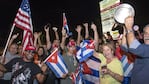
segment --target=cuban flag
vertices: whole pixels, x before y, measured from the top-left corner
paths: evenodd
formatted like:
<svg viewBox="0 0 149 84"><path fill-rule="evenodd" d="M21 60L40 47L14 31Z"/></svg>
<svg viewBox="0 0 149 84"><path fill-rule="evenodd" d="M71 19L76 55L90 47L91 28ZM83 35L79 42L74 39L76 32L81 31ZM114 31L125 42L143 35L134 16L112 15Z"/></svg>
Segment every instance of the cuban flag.
<svg viewBox="0 0 149 84"><path fill-rule="evenodd" d="M101 61L97 58L93 56L89 57L89 59L85 61L85 62L90 70L89 73L83 73L83 80L84 84L100 84L99 77L100 76L99 73L99 68ZM84 66L83 65L83 67L84 67Z"/></svg>
<svg viewBox="0 0 149 84"><path fill-rule="evenodd" d="M124 72L124 76L127 77L131 77L131 75L132 71L131 73L134 63L132 61L131 64L128 60L127 56L125 55L123 55L120 61L122 62L122 64Z"/></svg>
<svg viewBox="0 0 149 84"><path fill-rule="evenodd" d="M80 48L77 52L76 57L77 58L79 62L83 62L85 60L89 57L93 55L94 50L95 46L94 45L94 41L92 40L82 40L84 41L80 44Z"/></svg>
<svg viewBox="0 0 149 84"><path fill-rule="evenodd" d="M72 73L70 77L71 81L72 79L72 84L83 84L82 77L82 72L81 71L77 69L76 72Z"/></svg>
<svg viewBox="0 0 149 84"><path fill-rule="evenodd" d="M72 35L72 34L69 29L67 22L67 20L64 12L63 14L63 26L66 31L66 32L68 36Z"/></svg>
<svg viewBox="0 0 149 84"><path fill-rule="evenodd" d="M53 71L57 78L62 78L63 75L68 73L68 70L65 63L64 62L62 55L58 52L58 48L56 48L47 58L44 62L48 65L49 68Z"/></svg>
<svg viewBox="0 0 149 84"><path fill-rule="evenodd" d="M91 74L92 73L91 69L90 69L85 61L81 63L81 68L82 66L81 72L82 70L83 74Z"/></svg>

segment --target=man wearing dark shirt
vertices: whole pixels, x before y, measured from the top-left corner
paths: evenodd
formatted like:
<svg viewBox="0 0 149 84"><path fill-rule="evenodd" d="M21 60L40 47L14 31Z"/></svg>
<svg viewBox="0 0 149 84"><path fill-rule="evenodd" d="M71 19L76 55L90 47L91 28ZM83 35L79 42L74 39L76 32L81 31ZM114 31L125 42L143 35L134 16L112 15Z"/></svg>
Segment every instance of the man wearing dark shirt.
<svg viewBox="0 0 149 84"><path fill-rule="evenodd" d="M36 79L39 83L43 83L45 78L45 74L44 76L43 72L46 71L46 68L45 68L41 70L41 68L37 65L33 63L33 59L35 48L33 46L29 46L25 49L24 53L24 57L23 59L21 58L15 58L6 64L4 65L7 70L7 71L11 71L12 73L11 84L33 84L33 80Z"/></svg>

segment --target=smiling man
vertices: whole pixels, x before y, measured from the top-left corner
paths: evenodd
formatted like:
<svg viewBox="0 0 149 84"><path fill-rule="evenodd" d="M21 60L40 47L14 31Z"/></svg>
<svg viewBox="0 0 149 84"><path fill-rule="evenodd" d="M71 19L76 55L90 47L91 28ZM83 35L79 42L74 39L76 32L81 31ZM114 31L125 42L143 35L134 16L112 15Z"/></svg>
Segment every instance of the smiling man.
<svg viewBox="0 0 149 84"><path fill-rule="evenodd" d="M33 84L33 80L36 79L39 83L43 83L45 78L45 74L43 73L47 70L45 69L47 68L41 69L41 67L40 67L33 62L33 58L35 51L35 47L31 46L27 46L27 48L25 50L23 59L21 58L15 58L6 64L4 65L7 70L7 71L11 71L12 73L11 84Z"/></svg>
<svg viewBox="0 0 149 84"><path fill-rule="evenodd" d="M144 39L144 43L142 44L137 40L135 36L132 27L133 29L134 21L134 17L130 16L126 18L125 21L125 26L127 30L128 31L124 31L125 36L124 34L122 40L122 46L121 48L126 51L128 51L136 55L137 55L137 57L135 61L134 66L132 71L131 84L148 84L149 82L148 77L149 79L149 72L148 74L149 66L149 50L148 52L149 48L149 25L146 25L143 30L144 36L143 34ZM125 45L128 43L128 46Z"/></svg>

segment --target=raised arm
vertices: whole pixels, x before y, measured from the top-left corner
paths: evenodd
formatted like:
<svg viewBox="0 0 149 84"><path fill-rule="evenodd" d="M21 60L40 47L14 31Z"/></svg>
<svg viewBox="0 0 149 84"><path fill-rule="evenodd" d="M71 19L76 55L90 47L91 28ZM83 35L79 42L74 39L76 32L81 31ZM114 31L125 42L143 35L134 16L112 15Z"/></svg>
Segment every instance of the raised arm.
<svg viewBox="0 0 149 84"><path fill-rule="evenodd" d="M49 26L48 28L46 24L44 27L44 29L46 33L46 39L47 49L50 49L51 48L51 44L49 31Z"/></svg>
<svg viewBox="0 0 149 84"><path fill-rule="evenodd" d="M130 16L125 19L125 24L127 35L126 33L127 38L126 36L128 42L128 46L130 46L131 43L135 40L135 36L133 31L134 17L132 16Z"/></svg>
<svg viewBox="0 0 149 84"><path fill-rule="evenodd" d="M98 50L99 38L97 30L97 26L96 25L92 23L91 26L91 28L94 32L94 40L95 44L94 42L95 46L95 50Z"/></svg>
<svg viewBox="0 0 149 84"><path fill-rule="evenodd" d="M59 36L57 30L59 28L56 27L51 28L53 29L56 37L56 40L59 40Z"/></svg>
<svg viewBox="0 0 149 84"><path fill-rule="evenodd" d="M38 35L38 39L37 39L39 47L40 46L42 46L43 45L41 41L40 37L42 34L42 32L39 32Z"/></svg>
<svg viewBox="0 0 149 84"><path fill-rule="evenodd" d="M34 32L34 45L36 48L39 47L38 42L38 38L39 38L41 34L37 32Z"/></svg>
<svg viewBox="0 0 149 84"><path fill-rule="evenodd" d="M88 39L89 37L89 32L88 27L88 23L85 23L83 24L85 28L85 39Z"/></svg>
<svg viewBox="0 0 149 84"><path fill-rule="evenodd" d="M81 40L81 32L82 28L81 25L78 25L76 29L78 35L77 36L77 44L79 47Z"/></svg>
<svg viewBox="0 0 149 84"><path fill-rule="evenodd" d="M65 41L68 36L67 36L66 31L63 26L62 31L62 40L60 44L61 49L64 49L65 45Z"/></svg>

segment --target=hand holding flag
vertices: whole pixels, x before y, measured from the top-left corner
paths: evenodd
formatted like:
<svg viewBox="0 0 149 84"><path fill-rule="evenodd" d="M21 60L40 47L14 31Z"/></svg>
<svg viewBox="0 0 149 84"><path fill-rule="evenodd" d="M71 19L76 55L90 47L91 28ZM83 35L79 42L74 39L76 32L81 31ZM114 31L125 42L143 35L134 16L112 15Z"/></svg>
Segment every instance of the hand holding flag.
<svg viewBox="0 0 149 84"><path fill-rule="evenodd" d="M64 12L63 15L63 26L65 30L66 28L66 32L68 36L72 35L72 32L70 32L67 22L67 20Z"/></svg>

